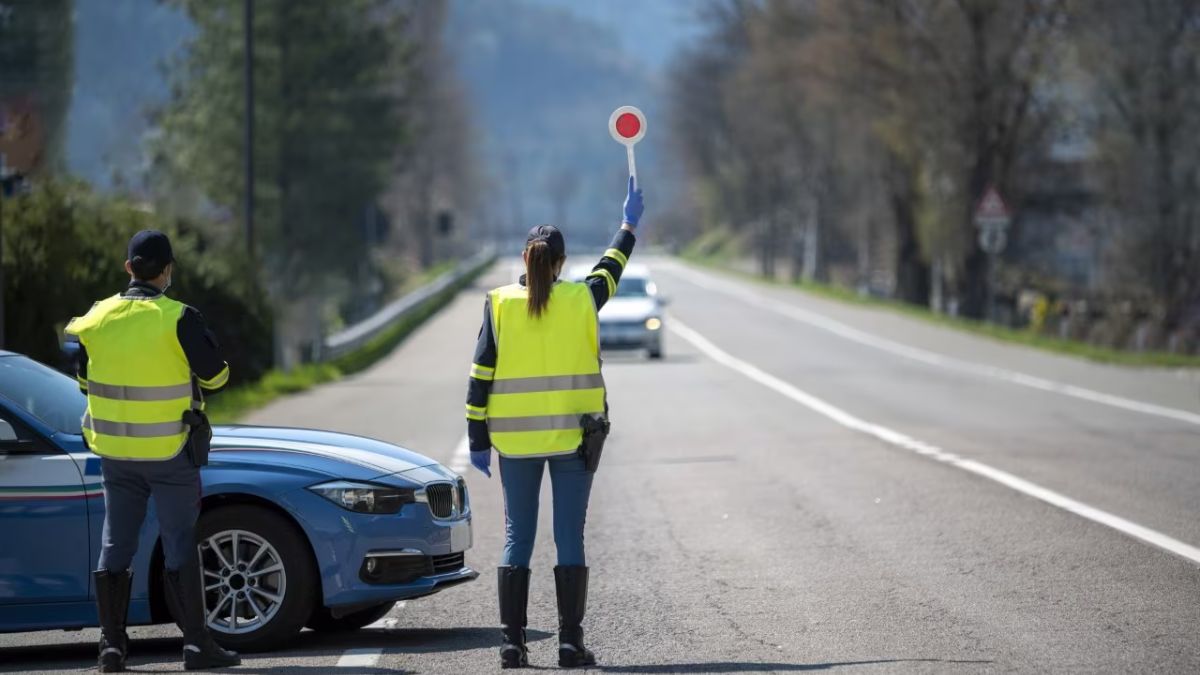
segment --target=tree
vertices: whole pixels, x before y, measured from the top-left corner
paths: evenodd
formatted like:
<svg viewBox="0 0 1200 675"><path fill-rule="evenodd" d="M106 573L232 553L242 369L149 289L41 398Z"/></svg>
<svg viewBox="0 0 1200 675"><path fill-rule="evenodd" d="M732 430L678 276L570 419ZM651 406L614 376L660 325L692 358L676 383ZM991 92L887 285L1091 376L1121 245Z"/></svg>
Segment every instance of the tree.
<svg viewBox="0 0 1200 675"><path fill-rule="evenodd" d="M322 316L349 291L367 257L367 242L361 222L384 190L406 130L392 85L404 63L404 14L388 0L315 0L299 3L282 0L258 0L255 15L255 150L257 249L283 337L306 334L318 340ZM156 154L161 173L159 192L179 195L194 190L194 202L224 213L242 213L246 196L243 189L243 49L242 0L176 0L195 24L196 36L170 68L175 96L158 117L162 132ZM283 344L277 353L286 368L297 345Z"/></svg>
<svg viewBox="0 0 1200 675"><path fill-rule="evenodd" d="M394 73L390 86L399 101L410 135L393 160L393 170L387 182L385 203L393 222L389 249L412 252L419 266L426 268L455 252L436 245L464 233L441 233L435 226L440 213L456 215L455 222L470 222L476 219L481 184L476 153L477 138L471 123L466 96L455 74L452 56L442 41L448 9L446 0L407 0L400 3L407 15L405 38L409 47L397 56L403 61Z"/></svg>
<svg viewBox="0 0 1200 675"><path fill-rule="evenodd" d="M1141 290L1156 299L1166 327L1171 331L1189 320L1200 325L1200 196L1200 3L1192 0L1096 0L1073 5L1072 36L1092 78L1097 112L1098 167L1107 204L1116 214L1112 263L1118 272L1112 277L1122 295Z"/></svg>
<svg viewBox="0 0 1200 675"><path fill-rule="evenodd" d="M65 116L71 100L74 49L73 0L6 0L0 7L0 108L15 106L31 108L43 135L42 168L53 171L58 168L62 160Z"/></svg>
<svg viewBox="0 0 1200 675"><path fill-rule="evenodd" d="M875 0L845 4L826 0L826 14L857 32L847 40L854 48L857 75L876 86L884 140L905 176L897 183L918 196L915 220L923 254L927 260L945 259L954 278L964 315L982 317L988 263L975 238L971 214L988 185L994 184L1014 202L1019 202L1022 186L1016 172L1024 156L1041 148L1052 111L1039 100L1038 91L1055 57L1065 18L1063 3L1058 0Z"/></svg>

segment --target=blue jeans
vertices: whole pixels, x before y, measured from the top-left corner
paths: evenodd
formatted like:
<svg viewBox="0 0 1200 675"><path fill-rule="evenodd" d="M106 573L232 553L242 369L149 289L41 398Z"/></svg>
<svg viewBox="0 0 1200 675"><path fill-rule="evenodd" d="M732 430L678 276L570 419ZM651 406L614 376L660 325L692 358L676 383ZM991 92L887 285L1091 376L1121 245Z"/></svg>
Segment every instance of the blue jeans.
<svg viewBox="0 0 1200 675"><path fill-rule="evenodd" d="M506 536L503 565L529 567L533 551L537 528L540 488L545 465L549 463L553 498L554 535L559 565L585 565L584 542L584 528L593 474L587 471L582 459L574 454L548 458L508 458L500 455L499 466L505 502Z"/></svg>
<svg viewBox="0 0 1200 675"><path fill-rule="evenodd" d="M197 558L195 526L200 511L201 485L199 469L193 466L186 452L181 452L173 459L162 461L127 461L102 458L101 465L105 507L101 552L97 569L116 571L128 569L138 548L140 530L145 516L148 500L152 497L155 503L166 568L174 570Z"/></svg>

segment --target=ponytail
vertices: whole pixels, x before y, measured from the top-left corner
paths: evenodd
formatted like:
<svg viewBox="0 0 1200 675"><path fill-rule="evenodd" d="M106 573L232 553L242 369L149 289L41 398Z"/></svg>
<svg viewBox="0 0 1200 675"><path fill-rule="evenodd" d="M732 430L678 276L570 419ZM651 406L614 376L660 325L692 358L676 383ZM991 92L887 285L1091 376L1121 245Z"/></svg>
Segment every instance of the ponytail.
<svg viewBox="0 0 1200 675"><path fill-rule="evenodd" d="M555 269L561 259L555 257L548 242L544 240L534 240L527 246L526 281L528 292L528 299L527 304L529 316L533 318L538 318L543 314L548 304L555 275Z"/></svg>

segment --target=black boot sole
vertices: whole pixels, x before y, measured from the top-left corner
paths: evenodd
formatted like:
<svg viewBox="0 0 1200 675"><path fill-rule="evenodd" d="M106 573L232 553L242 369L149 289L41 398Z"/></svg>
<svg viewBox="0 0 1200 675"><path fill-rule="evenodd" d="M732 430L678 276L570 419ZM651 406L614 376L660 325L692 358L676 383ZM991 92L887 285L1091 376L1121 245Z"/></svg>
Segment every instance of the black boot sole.
<svg viewBox="0 0 1200 675"><path fill-rule="evenodd" d="M126 664L124 658L117 659L101 659L98 664L97 668L98 672L105 673L126 672Z"/></svg>
<svg viewBox="0 0 1200 675"><path fill-rule="evenodd" d="M501 648L501 669L512 669L525 668L529 667L528 655L526 650L515 648Z"/></svg>
<svg viewBox="0 0 1200 675"><path fill-rule="evenodd" d="M596 665L596 660L593 654L588 651L560 647L559 652L559 666L562 668L571 668L590 667Z"/></svg>

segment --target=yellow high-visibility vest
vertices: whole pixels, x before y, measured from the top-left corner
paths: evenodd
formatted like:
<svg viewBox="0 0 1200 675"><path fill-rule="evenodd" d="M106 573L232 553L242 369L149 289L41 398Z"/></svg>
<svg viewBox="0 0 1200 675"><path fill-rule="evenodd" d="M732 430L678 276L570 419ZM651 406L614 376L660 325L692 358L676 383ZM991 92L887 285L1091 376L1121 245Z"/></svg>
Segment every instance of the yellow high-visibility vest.
<svg viewBox="0 0 1200 675"><path fill-rule="evenodd" d="M585 284L561 281L553 285L548 305L540 317L530 317L527 308L528 293L525 287L516 284L496 289L488 293L497 351L497 361L486 411L488 429L493 446L503 455L511 457L539 457L573 453L582 442L581 417L586 414L605 415L605 388L600 366L597 311L589 288Z"/></svg>
<svg viewBox="0 0 1200 675"><path fill-rule="evenodd" d="M177 335L177 325L187 306L163 295L150 298L131 298L117 295L98 302L86 315L73 319L65 331L77 336L87 352L87 411L83 419L83 433L91 450L99 455L113 459L159 461L174 458L185 445L188 430L182 421L183 413L193 406L192 372Z"/></svg>

